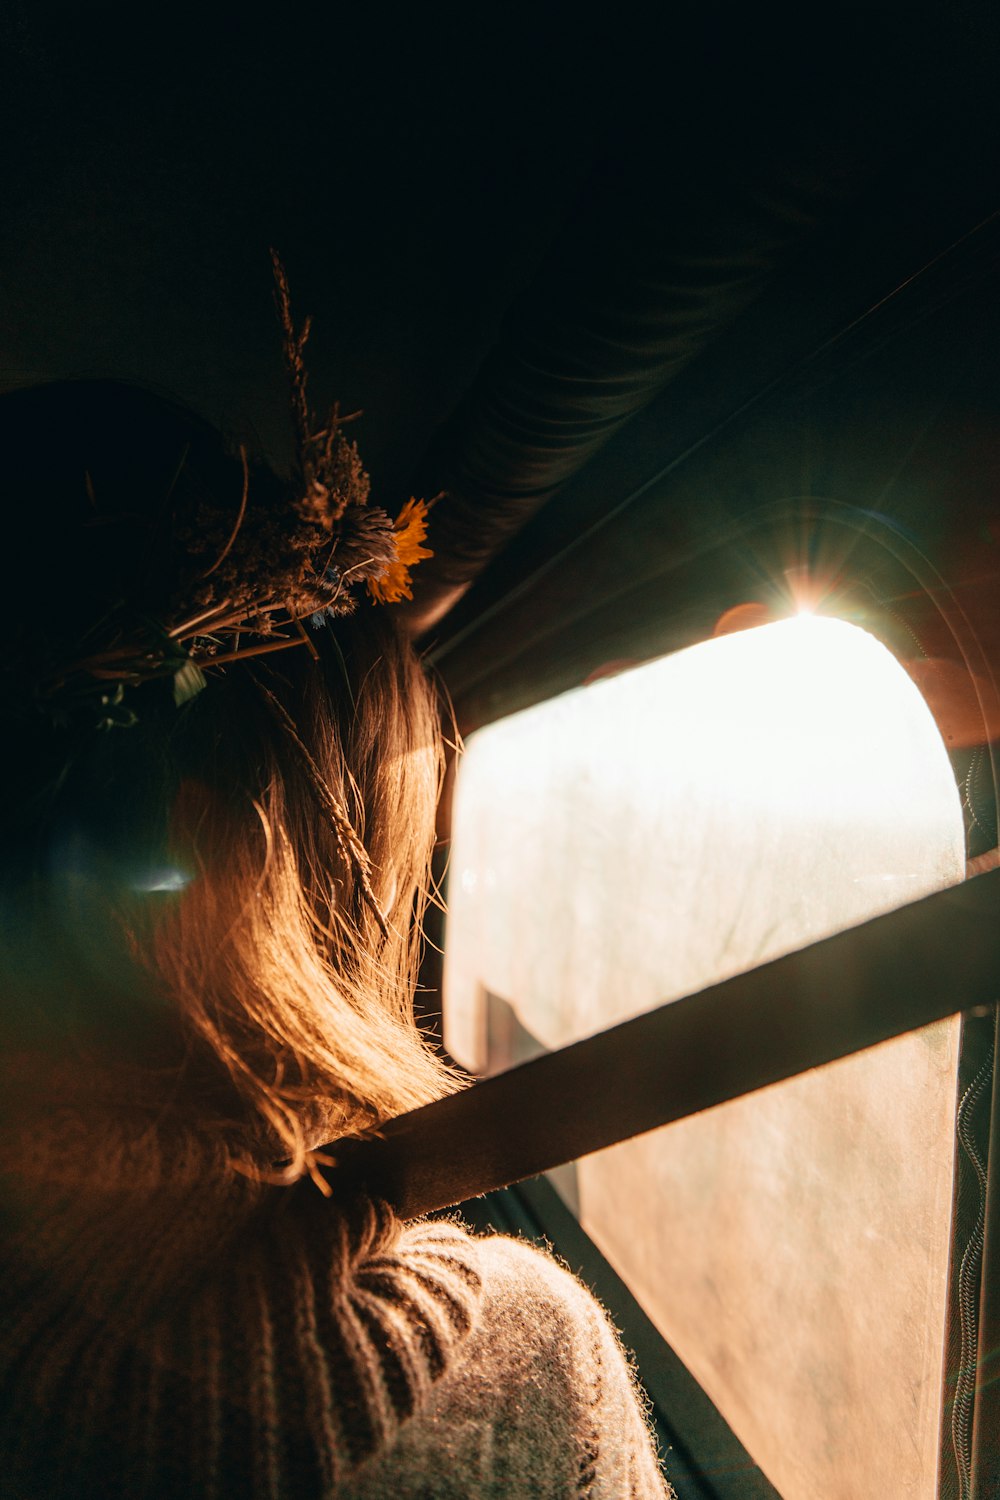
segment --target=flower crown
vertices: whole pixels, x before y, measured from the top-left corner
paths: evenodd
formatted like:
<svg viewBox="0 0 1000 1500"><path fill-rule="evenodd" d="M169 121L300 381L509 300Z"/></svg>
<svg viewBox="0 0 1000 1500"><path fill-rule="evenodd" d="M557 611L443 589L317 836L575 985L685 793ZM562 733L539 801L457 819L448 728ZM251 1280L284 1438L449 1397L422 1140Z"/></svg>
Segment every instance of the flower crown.
<svg viewBox="0 0 1000 1500"><path fill-rule="evenodd" d="M383 509L369 505L370 483L355 444L344 435L345 418L336 405L319 426L309 405L303 352L311 330L308 317L298 331L293 322L287 276L278 254L272 251L276 304L292 401L296 451L293 497L281 505L255 503L246 448L239 448L244 483L236 520L222 504L203 501L178 540L188 564L162 620L140 617L124 601L84 636L80 655L35 685L35 703L59 723L85 717L103 727L132 724L136 719L126 697L128 687L172 676L176 703L187 701L206 685L206 672L266 653L302 647L318 655L305 626L354 611L360 584L376 604L412 598L410 569L433 554L425 545L428 503L410 498L394 521Z"/></svg>

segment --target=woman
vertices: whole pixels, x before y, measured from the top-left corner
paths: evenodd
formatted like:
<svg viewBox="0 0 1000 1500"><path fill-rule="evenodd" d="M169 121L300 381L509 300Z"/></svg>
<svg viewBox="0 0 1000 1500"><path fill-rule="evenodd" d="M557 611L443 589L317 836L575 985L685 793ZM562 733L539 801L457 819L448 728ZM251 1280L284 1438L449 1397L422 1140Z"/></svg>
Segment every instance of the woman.
<svg viewBox="0 0 1000 1500"><path fill-rule="evenodd" d="M299 470L290 488L170 403L124 387L84 383L19 392L0 403L4 463L6 644L0 675L4 721L0 1175L0 1463L4 1493L16 1497L93 1496L662 1496L666 1491L625 1362L611 1330L587 1292L549 1259L510 1239L473 1240L456 1222L398 1223L380 1203L331 1199L320 1146L362 1133L456 1085L414 1027L411 1001L441 763L435 698L383 602L404 594L423 534L419 508L393 523L368 503L367 479L336 415L316 434L286 300L282 303L298 433Z"/></svg>

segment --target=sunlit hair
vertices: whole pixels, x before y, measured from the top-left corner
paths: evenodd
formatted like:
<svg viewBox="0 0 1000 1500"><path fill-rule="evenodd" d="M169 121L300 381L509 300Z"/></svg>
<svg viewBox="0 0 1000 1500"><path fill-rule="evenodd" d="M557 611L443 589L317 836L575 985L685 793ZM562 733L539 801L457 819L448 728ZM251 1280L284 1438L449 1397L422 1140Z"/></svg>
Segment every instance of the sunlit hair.
<svg viewBox="0 0 1000 1500"><path fill-rule="evenodd" d="M62 969L77 988L74 1013L61 1024L103 1063L131 1056L133 1042L158 1015L175 1043L162 1056L145 1046L142 1061L156 1073L149 1097L188 1124L212 1126L243 1168L290 1179L302 1172L310 1146L366 1130L445 1091L451 1076L420 1037L412 1010L439 776L437 704L412 651L393 626L374 611L339 625L314 662L305 651L226 673L180 714L169 705L128 731L110 731L74 769L66 801L72 811L50 853L32 928L54 985ZM370 856L375 897L388 921L383 935L301 758L302 744L347 811ZM183 888L148 889L164 871ZM163 797L165 837L157 829L156 802ZM294 731L274 709L273 699L287 709Z"/></svg>
<svg viewBox="0 0 1000 1500"><path fill-rule="evenodd" d="M413 1000L441 766L439 710L434 692L388 611L364 602L355 616L310 630L311 646L218 670L194 700L177 708L166 683L146 683L132 692L137 724L78 735L40 721L6 726L8 777L21 793L6 814L1 957L8 994L20 995L31 1046L54 1039L62 1061L91 1053L109 1061L109 1077L145 1078L126 1092L148 1096L154 1110L212 1130L240 1169L288 1181L302 1174L314 1146L366 1130L453 1087L456 1081L413 1024ZM228 483L239 476L216 435L155 398L117 388L63 388L19 404L18 429L60 421L67 445L42 483L45 503L36 541L60 582L59 609L81 611L80 629L114 583L99 576L111 546L69 520L85 488L107 496L120 469L127 477L128 504L154 506L157 485ZM387 919L384 933L329 809L333 802L344 808L369 857L374 898ZM124 411L130 420L118 455L108 434ZM157 448L149 462L136 454L145 441ZM153 1043L132 1048L132 1033Z"/></svg>
<svg viewBox="0 0 1000 1500"><path fill-rule="evenodd" d="M261 666L230 678L212 706L205 692L203 737L213 737L215 782L185 781L178 791L171 828L172 855L180 868L193 861L192 882L137 945L179 1004L188 1024L220 1060L240 1093L285 1146L296 1171L309 1141L358 1132L439 1094L448 1077L422 1041L413 1021L412 997L418 962L419 923L426 896L439 773L437 708L413 653L392 626L372 613L338 632L356 638L343 653L357 682L356 703L343 708L351 689L338 658L312 662L303 651L272 672ZM382 934L300 758L282 718L271 711L271 693L283 703L319 771L346 807L372 861L374 894L387 919L388 935Z"/></svg>

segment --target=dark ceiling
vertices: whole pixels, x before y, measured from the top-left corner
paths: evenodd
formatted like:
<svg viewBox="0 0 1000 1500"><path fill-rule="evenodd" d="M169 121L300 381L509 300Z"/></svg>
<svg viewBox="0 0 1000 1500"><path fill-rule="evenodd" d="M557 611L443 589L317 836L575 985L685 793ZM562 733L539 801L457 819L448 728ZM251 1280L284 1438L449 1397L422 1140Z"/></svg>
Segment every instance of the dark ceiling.
<svg viewBox="0 0 1000 1500"><path fill-rule="evenodd" d="M315 316L309 361L314 399L364 411L356 432L377 496L391 509L413 488L449 491L433 515L438 558L425 568L423 609L472 576L524 521L549 502L431 638L458 691L476 697L477 655L506 653L512 676L531 677L529 651L622 592L621 576L654 585L691 543L692 520L722 536L737 509L748 457L761 449L744 424L737 464L728 434L734 417L770 390L803 392L802 372L857 319L879 339L900 320L865 312L959 241L946 267L996 266L995 225L968 236L996 208L998 29L994 5L703 8L697 16L643 6L298 6L269 16L225 5L169 15L139 7L59 6L12 0L3 8L2 388L67 376L125 377L180 396L237 438L252 437L279 467L290 460L287 406L270 291L269 245L285 259L298 312ZM690 489L660 489L610 583L597 565L618 554L599 535L581 569L531 593L523 580L709 435L720 458L708 506ZM558 650L529 696L573 679L585 660ZM519 699L509 690L479 704L473 719ZM918 284L950 303L932 269ZM775 494L760 477L751 500ZM658 566L636 568L635 548Z"/></svg>

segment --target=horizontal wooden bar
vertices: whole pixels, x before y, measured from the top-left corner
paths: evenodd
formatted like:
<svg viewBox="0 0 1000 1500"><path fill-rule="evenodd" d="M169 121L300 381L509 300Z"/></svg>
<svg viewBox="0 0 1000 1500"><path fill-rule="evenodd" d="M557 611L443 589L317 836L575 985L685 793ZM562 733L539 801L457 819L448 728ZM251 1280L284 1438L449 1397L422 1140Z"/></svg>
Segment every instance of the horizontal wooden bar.
<svg viewBox="0 0 1000 1500"><path fill-rule="evenodd" d="M413 1217L494 1190L933 1022L955 1012L993 1006L1000 997L1000 870L993 870L683 999L679 999L389 1122L379 1140L328 1147L338 1161L332 1181L356 1183L392 1204L403 1217Z"/></svg>

